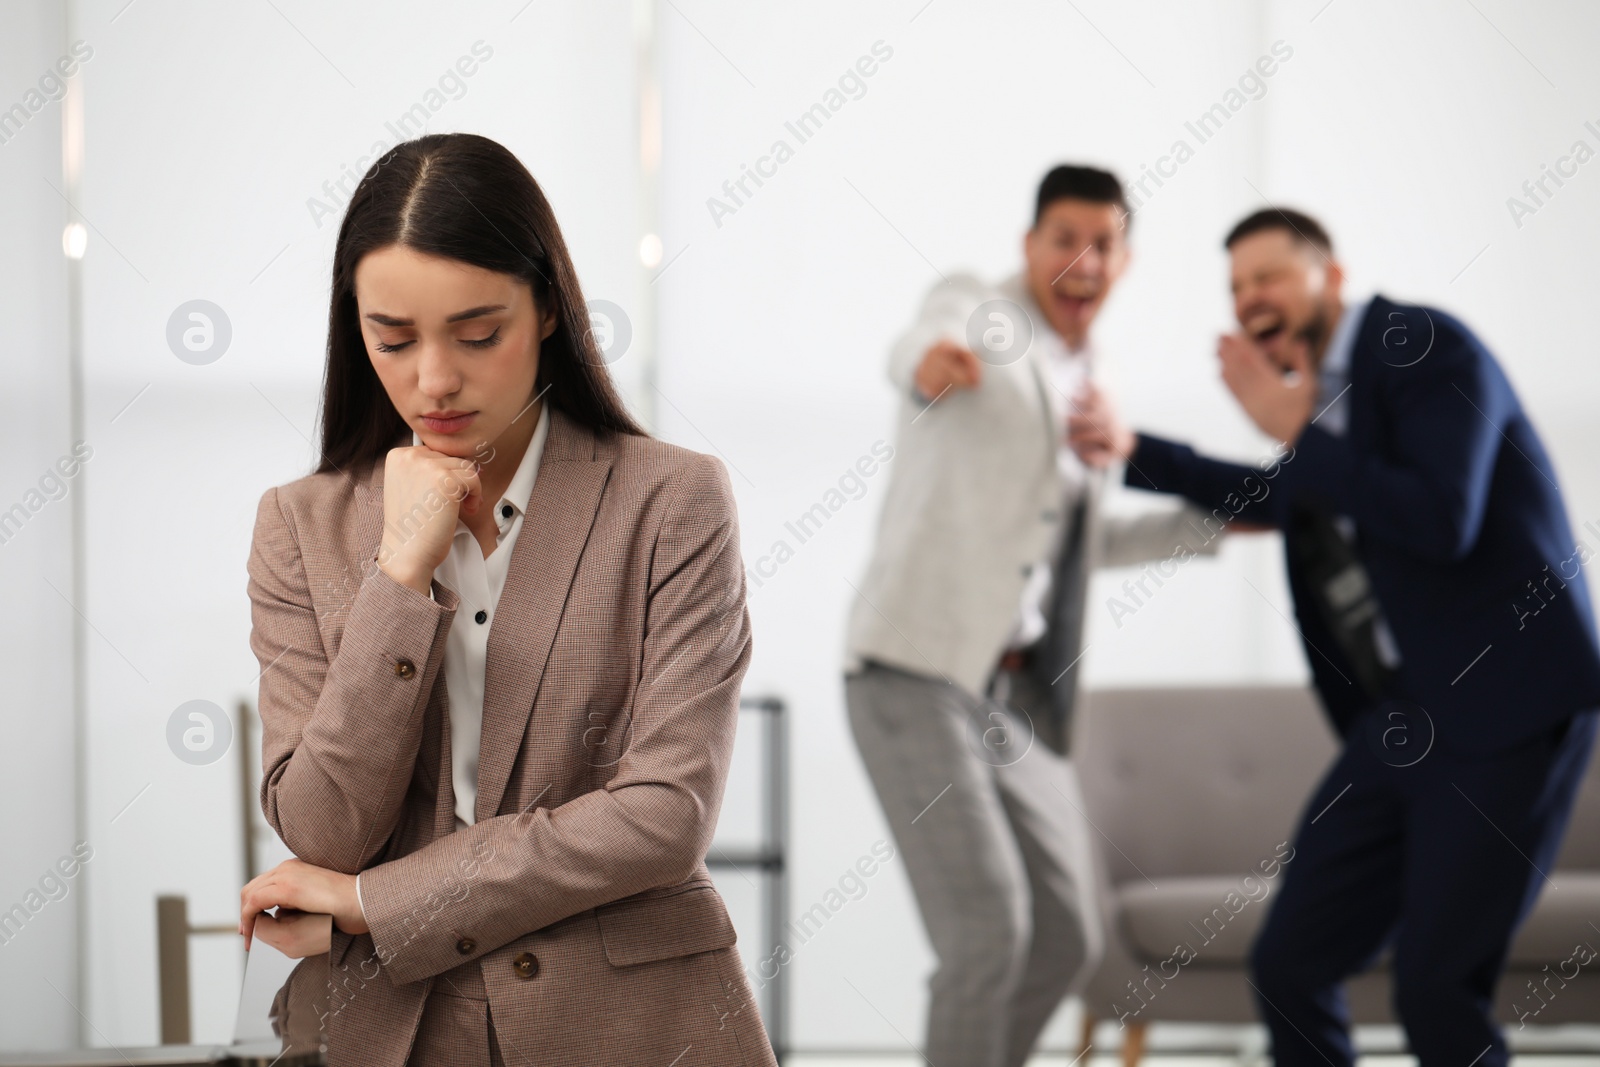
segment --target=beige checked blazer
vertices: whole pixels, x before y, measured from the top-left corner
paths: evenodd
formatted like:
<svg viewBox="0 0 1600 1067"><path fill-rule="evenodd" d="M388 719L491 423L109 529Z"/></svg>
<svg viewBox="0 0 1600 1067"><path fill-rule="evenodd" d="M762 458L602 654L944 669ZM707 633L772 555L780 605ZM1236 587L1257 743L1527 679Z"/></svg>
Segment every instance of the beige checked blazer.
<svg viewBox="0 0 1600 1067"><path fill-rule="evenodd" d="M703 861L718 817L751 643L734 501L725 468L716 459L651 438L594 434L552 406L548 439L488 641L476 824L453 833L449 704L441 662L459 596L435 580L432 601L372 564L383 533L383 467L306 476L261 497L248 566L253 650L260 662L264 814L289 848L307 863L361 876L368 935L333 934L331 953L303 961L291 982L320 995L330 1064L403 1065L431 990L468 984L484 992L507 1064L776 1065L734 943L735 933Z"/></svg>

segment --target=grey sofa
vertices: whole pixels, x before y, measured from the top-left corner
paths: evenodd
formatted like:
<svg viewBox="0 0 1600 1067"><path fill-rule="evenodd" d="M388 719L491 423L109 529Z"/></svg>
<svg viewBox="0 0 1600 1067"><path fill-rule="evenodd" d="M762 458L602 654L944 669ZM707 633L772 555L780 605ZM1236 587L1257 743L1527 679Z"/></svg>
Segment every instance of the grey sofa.
<svg viewBox="0 0 1600 1067"><path fill-rule="evenodd" d="M1135 1063L1143 1046L1145 1024L1165 1021L1239 1023L1258 1021L1252 990L1246 981L1248 951L1288 868L1273 862L1285 855L1306 799L1335 754L1337 745L1312 692L1303 688L1237 687L1103 690L1087 693L1073 726L1072 751L1100 852L1107 955L1083 994L1091 1017L1124 1023L1124 1059ZM1600 1020L1600 867L1600 762L1592 762L1551 880L1516 939L1498 991L1498 1013L1510 1028ZM1357 1023L1394 1022L1385 960L1348 986L1352 1015Z"/></svg>

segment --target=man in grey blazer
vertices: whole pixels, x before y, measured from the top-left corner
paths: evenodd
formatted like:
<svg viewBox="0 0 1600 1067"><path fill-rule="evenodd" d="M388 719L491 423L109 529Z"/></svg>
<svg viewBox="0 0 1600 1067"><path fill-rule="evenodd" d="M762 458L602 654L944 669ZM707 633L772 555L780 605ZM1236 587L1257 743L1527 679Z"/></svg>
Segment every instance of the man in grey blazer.
<svg viewBox="0 0 1600 1067"><path fill-rule="evenodd" d="M1067 749L1079 671L1087 578L1093 568L1216 551L1188 508L1122 518L1100 514L1099 502L1106 471L1083 465L1069 445L1070 423L1095 420L1106 406L1091 381L1090 326L1128 261L1126 200L1115 176L1093 168L1060 165L1046 175L1038 190L1034 223L1024 237L1025 269L993 287L961 274L930 290L916 321L891 348L889 375L900 395L896 455L873 553L848 619L845 689L852 731L898 845L939 965L932 977L925 1057L940 1067L1022 1065L1060 1000L1092 971L1103 946L1086 816Z"/></svg>

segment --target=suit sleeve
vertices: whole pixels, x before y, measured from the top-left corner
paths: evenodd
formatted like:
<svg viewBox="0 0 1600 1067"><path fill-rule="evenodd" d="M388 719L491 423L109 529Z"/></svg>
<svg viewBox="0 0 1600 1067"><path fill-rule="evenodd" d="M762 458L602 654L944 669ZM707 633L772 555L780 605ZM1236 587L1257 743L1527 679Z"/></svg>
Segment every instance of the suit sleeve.
<svg viewBox="0 0 1600 1067"><path fill-rule="evenodd" d="M457 602L455 593L436 583L436 601L396 581L374 564L364 580L352 575L320 603L320 611L349 611L338 650L331 660L324 648L311 589L296 532L281 510L278 489L271 489L260 500L248 566L252 621L250 644L261 666L258 708L263 727L261 804L267 820L296 857L314 865L350 874L358 873L380 852L397 824L420 744L424 708L443 659L448 632ZM354 589L346 604L330 601Z"/></svg>
<svg viewBox="0 0 1600 1067"><path fill-rule="evenodd" d="M1486 511L1494 469L1513 402L1487 355L1455 336L1412 367L1384 367L1383 416L1387 445L1383 454L1353 449L1348 439L1332 435L1314 424L1307 427L1294 444L1295 460L1284 465L1283 487L1292 499L1311 498L1336 513L1351 516L1364 538L1380 539L1429 562L1454 562L1466 556L1476 544Z"/></svg>
<svg viewBox="0 0 1600 1067"><path fill-rule="evenodd" d="M453 832L406 856L372 867L360 876L365 915L379 959L394 983L414 982L458 965L568 916L655 887L676 884L692 876L711 844L732 750L741 682L750 659L751 640L733 495L726 471L714 457L698 456L682 469L662 519L653 550L637 693L622 754L611 781L560 806L499 815Z"/></svg>
<svg viewBox="0 0 1600 1067"><path fill-rule="evenodd" d="M1124 480L1131 486L1181 494L1226 521L1226 515L1283 526L1291 502L1304 501L1352 518L1365 538L1380 539L1429 562L1455 562L1471 551L1482 527L1496 460L1514 401L1485 354L1458 336L1441 337L1436 349L1411 367L1382 367L1379 400L1386 443L1383 453L1353 448L1349 440L1310 423L1277 462L1264 470L1202 457L1187 446L1142 434Z"/></svg>
<svg viewBox="0 0 1600 1067"><path fill-rule="evenodd" d="M1101 515L1098 533L1101 539L1099 559L1102 566L1125 566L1166 559L1179 554L1181 548L1191 553L1213 555L1221 548L1222 540L1204 524L1209 514L1189 503L1182 506L1128 515Z"/></svg>
<svg viewBox="0 0 1600 1067"><path fill-rule="evenodd" d="M968 318L983 301L984 287L974 276L958 274L933 286L926 295L915 323L900 335L891 346L887 375L898 391L913 394L915 371L927 349L939 339L948 339L966 346L966 329Z"/></svg>
<svg viewBox="0 0 1600 1067"><path fill-rule="evenodd" d="M1279 485L1295 454L1287 452L1269 467L1261 468L1203 457L1187 445L1140 433L1124 474L1124 483L1132 487L1182 496L1199 510L1188 512L1188 517L1197 521L1207 536L1222 532L1234 518L1282 526L1286 513Z"/></svg>

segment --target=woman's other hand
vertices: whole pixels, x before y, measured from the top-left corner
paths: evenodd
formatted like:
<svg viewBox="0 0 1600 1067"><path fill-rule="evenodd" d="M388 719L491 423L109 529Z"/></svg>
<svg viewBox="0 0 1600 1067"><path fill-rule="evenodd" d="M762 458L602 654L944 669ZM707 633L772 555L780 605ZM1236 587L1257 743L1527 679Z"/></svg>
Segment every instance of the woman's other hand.
<svg viewBox="0 0 1600 1067"><path fill-rule="evenodd" d="M253 926L254 937L278 950L289 958L298 959L329 952L331 948L331 915L311 913L280 907L276 914L264 913L256 916Z"/></svg>
<svg viewBox="0 0 1600 1067"><path fill-rule="evenodd" d="M356 876L317 867L293 857L252 880L241 890L241 914L239 932L246 938L246 950L250 946L254 927L263 912L275 907L330 915L334 924L344 933L359 934L368 932L356 892Z"/></svg>
<svg viewBox="0 0 1600 1067"><path fill-rule="evenodd" d="M377 564L394 579L428 596L434 571L448 555L460 515L473 516L481 504L482 490L477 463L471 459L448 456L422 445L393 448L386 455L384 482L384 533Z"/></svg>

